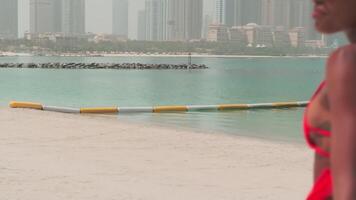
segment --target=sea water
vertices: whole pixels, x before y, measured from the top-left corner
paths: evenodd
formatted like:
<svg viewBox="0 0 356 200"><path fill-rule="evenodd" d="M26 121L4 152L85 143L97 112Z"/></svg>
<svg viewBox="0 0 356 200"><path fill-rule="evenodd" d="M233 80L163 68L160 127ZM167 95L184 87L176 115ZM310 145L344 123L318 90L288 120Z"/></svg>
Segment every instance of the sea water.
<svg viewBox="0 0 356 200"><path fill-rule="evenodd" d="M325 58L286 58L282 57L260 58L225 58L199 57L193 59L193 63L200 64L205 64L210 68L205 70L65 70L43 69L0 69L0 105L5 106L11 100L40 102L47 105L80 107L103 106L144 106L167 105L199 105L245 103L260 103L284 101L301 101L308 100L319 83L323 78ZM165 114L141 114L119 115L118 119L141 123L147 123L165 126L169 126L212 133L223 133L282 140L295 141L301 141L301 121L303 109L283 109L281 110L263 110L219 112L173 113ZM170 63L175 64L188 62L188 58L180 57L0 57L0 63L31 62L39 63L44 62L86 62L115 63L131 62L148 63Z"/></svg>

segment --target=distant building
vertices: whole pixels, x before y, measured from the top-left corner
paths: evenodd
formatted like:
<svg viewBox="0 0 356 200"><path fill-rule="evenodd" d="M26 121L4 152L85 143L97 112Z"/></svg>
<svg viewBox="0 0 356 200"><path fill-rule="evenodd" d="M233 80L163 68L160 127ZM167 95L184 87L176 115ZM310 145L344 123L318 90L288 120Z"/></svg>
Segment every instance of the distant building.
<svg viewBox="0 0 356 200"><path fill-rule="evenodd" d="M85 32L85 0L62 0L62 30L61 32L72 34L84 34Z"/></svg>
<svg viewBox="0 0 356 200"><path fill-rule="evenodd" d="M213 21L217 24L220 24L225 25L226 23L226 18L225 13L226 15L226 9L225 4L226 0L215 0L215 21Z"/></svg>
<svg viewBox="0 0 356 200"><path fill-rule="evenodd" d="M291 0L291 28L298 27L304 27L305 29L305 38L308 40L315 40L320 38L320 34L315 30L314 25L314 20L311 19L310 13L312 13L313 8L313 4L311 4L309 0Z"/></svg>
<svg viewBox="0 0 356 200"><path fill-rule="evenodd" d="M40 42L46 42L50 41L52 42L59 43L62 45L68 45L66 46L74 45L74 42L78 42L87 41L90 36L91 35L70 35L63 33L52 33L48 32L44 33L30 33L28 32L24 34L24 38L27 40L30 40Z"/></svg>
<svg viewBox="0 0 356 200"><path fill-rule="evenodd" d="M324 41L322 40L306 40L305 43L305 47L313 48L315 49L320 48L318 49L322 48L325 48L326 46Z"/></svg>
<svg viewBox="0 0 356 200"><path fill-rule="evenodd" d="M257 48L258 46L263 47L273 47L274 41L273 34L273 30L271 26L259 26L257 30L257 36L256 38Z"/></svg>
<svg viewBox="0 0 356 200"><path fill-rule="evenodd" d="M0 38L11 39L17 38L18 36L18 0L0 0L0 11L1 15L0 22Z"/></svg>
<svg viewBox="0 0 356 200"><path fill-rule="evenodd" d="M49 32L57 32L55 33L63 32L62 24L63 22L63 16L62 18L63 12L63 4L62 0L51 0L52 2L52 9L51 7L52 16L53 30Z"/></svg>
<svg viewBox="0 0 356 200"><path fill-rule="evenodd" d="M215 22L219 24L223 24L229 27L237 26L241 26L249 23L253 23L260 24L261 22L261 18L262 0L215 0Z"/></svg>
<svg viewBox="0 0 356 200"><path fill-rule="evenodd" d="M140 41L146 40L146 14L145 10L142 10L138 12L138 19L137 36L137 40L142 40Z"/></svg>
<svg viewBox="0 0 356 200"><path fill-rule="evenodd" d="M277 47L283 48L290 47L291 45L291 41L289 36L289 32L287 31L285 27L279 26L281 27L276 27L275 31L274 32L274 46Z"/></svg>
<svg viewBox="0 0 356 200"><path fill-rule="evenodd" d="M312 4L310 4L309 0L291 0L290 19L290 25L292 28L297 27L303 27L307 28L308 26L308 22L311 21L310 18L310 9L312 6Z"/></svg>
<svg viewBox="0 0 356 200"><path fill-rule="evenodd" d="M53 2L50 0L30 0L30 32L33 33L37 33L54 32L53 13L52 8L53 10Z"/></svg>
<svg viewBox="0 0 356 200"><path fill-rule="evenodd" d="M213 20L214 20L213 14L208 14L204 16L203 21L202 36L203 39L207 39L209 27L210 24L213 24Z"/></svg>
<svg viewBox="0 0 356 200"><path fill-rule="evenodd" d="M303 27L296 27L289 31L289 35L291 43L291 46L294 47L298 48L306 46L305 45L305 28Z"/></svg>
<svg viewBox="0 0 356 200"><path fill-rule="evenodd" d="M128 0L113 0L112 3L112 12L113 17L112 21L113 35L118 35L126 37L128 37L128 13L129 5Z"/></svg>
<svg viewBox="0 0 356 200"><path fill-rule="evenodd" d="M186 34L187 36L186 29L186 18L187 20L186 11L186 4L185 0L169 0L168 9L168 13L167 30L168 38L166 39L173 41L182 41L186 40Z"/></svg>
<svg viewBox="0 0 356 200"><path fill-rule="evenodd" d="M186 25L186 35L185 39L188 40L200 40L202 37L203 14L203 0L185 0L186 6L186 21L185 19Z"/></svg>
<svg viewBox="0 0 356 200"><path fill-rule="evenodd" d="M243 18L243 14L244 8L242 7L244 2L242 1L244 0L225 0L225 23L228 27L241 26L243 25L243 21L242 23Z"/></svg>
<svg viewBox="0 0 356 200"><path fill-rule="evenodd" d="M209 26L208 36L207 37L207 41L214 42L224 41L228 41L229 39L229 31L227 26L219 24L213 24Z"/></svg>
<svg viewBox="0 0 356 200"><path fill-rule="evenodd" d="M162 41L167 40L167 18L167 12L168 0L146 0L145 2L146 26L146 40L158 41Z"/></svg>
<svg viewBox="0 0 356 200"><path fill-rule="evenodd" d="M273 31L272 27L270 26L261 26L255 23L250 23L246 25L241 27L242 30L245 34L247 38L247 46L252 47L272 47L274 42Z"/></svg>
<svg viewBox="0 0 356 200"><path fill-rule="evenodd" d="M192 40L199 40L202 38L203 18L203 0L168 0L168 17L167 26L168 40L178 41L179 40L183 41Z"/></svg>
<svg viewBox="0 0 356 200"><path fill-rule="evenodd" d="M30 33L40 33L61 32L71 34L85 34L85 0L30 0Z"/></svg>
<svg viewBox="0 0 356 200"><path fill-rule="evenodd" d="M261 24L261 9L262 3L261 5L261 0L239 0L241 1L239 5L241 5L242 10L241 11L241 24L246 25L244 24L252 23Z"/></svg>
<svg viewBox="0 0 356 200"><path fill-rule="evenodd" d="M242 28L246 35L247 39L247 46L251 47L255 47L257 42L257 30L259 25L258 25L255 23L250 23L248 24L243 26Z"/></svg>
<svg viewBox="0 0 356 200"><path fill-rule="evenodd" d="M242 46L246 46L248 42L247 37L247 35L242 26L235 26L230 29L230 40L233 42L240 44Z"/></svg>

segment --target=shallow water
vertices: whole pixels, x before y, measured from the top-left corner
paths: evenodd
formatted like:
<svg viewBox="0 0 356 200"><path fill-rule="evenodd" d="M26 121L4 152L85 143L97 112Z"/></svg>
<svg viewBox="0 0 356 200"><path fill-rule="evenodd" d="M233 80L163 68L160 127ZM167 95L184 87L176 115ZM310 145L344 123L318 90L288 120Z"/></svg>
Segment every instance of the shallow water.
<svg viewBox="0 0 356 200"><path fill-rule="evenodd" d="M189 71L175 70L153 70L149 71L131 70L61 70L39 69L0 69L0 105L5 105L12 100L36 101L48 105L84 107L84 106L137 106L203 104L248 103L307 100L323 77L324 67L324 59L318 58L193 58L193 62L207 65L210 69ZM126 115L119 116L119 120L126 120L193 129L201 131L218 132L248 136L297 141L301 140L300 127L303 109L293 109L289 110L275 110L241 111L215 113L201 112L195 113ZM155 57L17 57L1 57L0 62L120 62L163 63L187 63L187 58Z"/></svg>

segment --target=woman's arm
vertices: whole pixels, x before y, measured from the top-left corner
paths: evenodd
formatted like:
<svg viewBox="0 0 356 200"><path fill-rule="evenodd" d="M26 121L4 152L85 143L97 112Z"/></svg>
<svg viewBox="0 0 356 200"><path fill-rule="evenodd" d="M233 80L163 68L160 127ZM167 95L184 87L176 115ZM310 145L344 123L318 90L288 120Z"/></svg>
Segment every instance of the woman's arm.
<svg viewBox="0 0 356 200"><path fill-rule="evenodd" d="M334 199L339 200L352 200L356 199L356 47L352 46L347 46L335 52L330 58L328 62L327 73L327 83L328 97L330 105L332 131L331 144L331 166L333 178Z"/></svg>

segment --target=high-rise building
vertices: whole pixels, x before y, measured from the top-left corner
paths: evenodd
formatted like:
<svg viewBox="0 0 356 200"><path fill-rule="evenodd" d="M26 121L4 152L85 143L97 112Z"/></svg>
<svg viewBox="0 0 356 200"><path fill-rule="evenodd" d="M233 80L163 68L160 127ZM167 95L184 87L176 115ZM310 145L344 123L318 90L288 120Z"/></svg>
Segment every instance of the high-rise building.
<svg viewBox="0 0 356 200"><path fill-rule="evenodd" d="M146 0L145 2L146 26L146 40L160 41L168 39L167 38L167 27L168 21L167 12L168 0Z"/></svg>
<svg viewBox="0 0 356 200"><path fill-rule="evenodd" d="M118 35L126 37L128 37L128 11L129 7L128 0L113 0L112 3L112 9L113 16L112 23L113 32L111 32L115 35Z"/></svg>
<svg viewBox="0 0 356 200"><path fill-rule="evenodd" d="M66 33L75 34L84 34L85 32L85 0L62 0L62 32ZM53 8L56 9L58 8Z"/></svg>
<svg viewBox="0 0 356 200"><path fill-rule="evenodd" d="M51 10L53 19L53 32L62 32L62 20L63 22L62 15L62 10L63 12L62 4L62 0L52 0L53 2L53 4Z"/></svg>
<svg viewBox="0 0 356 200"><path fill-rule="evenodd" d="M167 28L168 40L185 40L186 32L186 5L185 0L169 0L168 4L168 21Z"/></svg>
<svg viewBox="0 0 356 200"><path fill-rule="evenodd" d="M241 23L244 25L251 23L261 24L261 0L242 0L241 3L241 9L242 7L241 14Z"/></svg>
<svg viewBox="0 0 356 200"><path fill-rule="evenodd" d="M202 34L202 38L207 39L209 29L209 25L213 24L214 19L213 15L214 17L214 15L210 13L211 14L207 14L204 16L203 23Z"/></svg>
<svg viewBox="0 0 356 200"><path fill-rule="evenodd" d="M18 0L0 0L0 12L2 16L1 15L0 22L0 38L12 39L18 37Z"/></svg>
<svg viewBox="0 0 356 200"><path fill-rule="evenodd" d="M225 25L226 23L226 4L225 6L226 0L215 0L215 22L216 24Z"/></svg>
<svg viewBox="0 0 356 200"><path fill-rule="evenodd" d="M216 10L215 8L216 23L223 24L227 25L229 27L236 26L240 26L252 23L261 24L261 14L262 4L261 0L216 0Z"/></svg>
<svg viewBox="0 0 356 200"><path fill-rule="evenodd" d="M146 14L145 10L142 10L138 12L138 19L137 36L137 40L146 40Z"/></svg>
<svg viewBox="0 0 356 200"><path fill-rule="evenodd" d="M291 3L291 28L298 27L304 27L305 29L305 38L309 40L314 40L319 38L320 34L315 31L314 24L314 20L311 19L311 13L313 9L313 4L308 0L292 0Z"/></svg>
<svg viewBox="0 0 356 200"><path fill-rule="evenodd" d="M261 24L264 25L270 25L274 24L275 16L275 1L273 0L261 0Z"/></svg>
<svg viewBox="0 0 356 200"><path fill-rule="evenodd" d="M291 0L261 0L261 23L262 25L273 26L282 26L288 28L290 28L291 5Z"/></svg>
<svg viewBox="0 0 356 200"><path fill-rule="evenodd" d="M225 0L225 24L230 27L236 26L240 26L244 25L242 22L242 13L244 8L242 7L243 5L243 0Z"/></svg>
<svg viewBox="0 0 356 200"><path fill-rule="evenodd" d="M185 39L188 40L197 39L201 39L202 37L203 13L203 0L185 0L186 6L186 35Z"/></svg>
<svg viewBox="0 0 356 200"><path fill-rule="evenodd" d="M30 32L33 33L37 33L54 32L53 15L52 8L53 10L53 1L51 0L30 0Z"/></svg>
<svg viewBox="0 0 356 200"><path fill-rule="evenodd" d="M168 3L168 27L167 25L168 40L187 40L200 39L202 38L203 18L203 0L169 0Z"/></svg>
<svg viewBox="0 0 356 200"><path fill-rule="evenodd" d="M85 33L85 0L30 0L30 32L33 33L59 32L74 34L81 34Z"/></svg>

